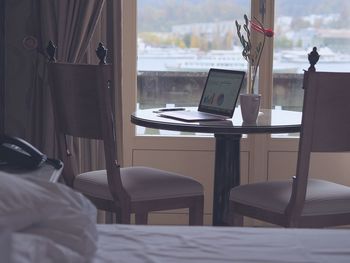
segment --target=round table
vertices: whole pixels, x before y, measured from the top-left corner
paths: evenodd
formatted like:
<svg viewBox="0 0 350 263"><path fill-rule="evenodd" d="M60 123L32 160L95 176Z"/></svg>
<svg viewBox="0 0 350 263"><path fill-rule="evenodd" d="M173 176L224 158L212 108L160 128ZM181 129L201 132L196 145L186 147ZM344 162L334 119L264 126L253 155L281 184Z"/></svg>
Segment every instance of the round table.
<svg viewBox="0 0 350 263"><path fill-rule="evenodd" d="M131 122L136 125L157 129L205 133L213 133L216 141L215 152L214 188L213 207L213 225L226 225L224 220L228 211L229 192L231 188L240 185L240 141L243 134L274 133L290 133L299 132L301 127L301 119L302 113L298 112L276 109L261 109L256 123L252 124L243 123L240 110L239 108L235 110L233 118L223 121L186 122L159 116L156 109L139 110L131 115ZM187 110L193 110L191 107Z"/></svg>

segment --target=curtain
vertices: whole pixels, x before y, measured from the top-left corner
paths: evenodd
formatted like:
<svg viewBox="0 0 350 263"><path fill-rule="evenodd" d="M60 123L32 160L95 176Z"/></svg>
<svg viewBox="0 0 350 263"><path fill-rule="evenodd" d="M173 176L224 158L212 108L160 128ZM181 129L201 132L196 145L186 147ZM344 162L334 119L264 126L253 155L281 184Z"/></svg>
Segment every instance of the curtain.
<svg viewBox="0 0 350 263"><path fill-rule="evenodd" d="M37 2L38 6L38 17L39 21L38 35L39 49L43 55L49 40L53 41L57 47L56 54L56 59L61 62L80 63L87 59L85 55L101 13L105 0L41 0ZM47 81L46 59L42 55L37 64L37 77L30 93L31 107L31 113L27 122L30 132L29 137L32 143L49 156L54 157L58 156L54 128L54 124L50 92ZM74 151L79 155L80 152L90 153L90 157L80 158L77 166L79 171L87 170L103 166L103 160L94 158L97 152L101 152L101 145L97 144L92 145L80 140L71 142L74 146ZM96 47L98 43L94 43Z"/></svg>
<svg viewBox="0 0 350 263"><path fill-rule="evenodd" d="M53 41L58 48L56 54L58 60L68 62L94 64L98 63L95 52L98 42L102 41L107 44L108 52L107 61L113 64L114 70L114 78L113 82L115 94L115 98L118 150L118 161L122 165L122 131L121 80L121 0L8 0L0 2L6 4L5 22L6 39L4 43L6 78L4 89L5 96L1 97L4 101L3 110L0 114L3 118L5 132L10 135L21 137L31 143L50 157L58 157L54 129L54 124L50 92L47 80L47 61L45 50L49 40ZM77 163L78 171L81 171L104 168L103 145L96 143L88 144L84 142L74 142L74 150L84 154L80 155Z"/></svg>
<svg viewBox="0 0 350 263"><path fill-rule="evenodd" d="M0 135L4 134L5 120L4 122L5 114L5 1L0 1Z"/></svg>
<svg viewBox="0 0 350 263"><path fill-rule="evenodd" d="M99 17L105 0L53 0L40 0L40 12L42 32L41 39L41 43L45 48L49 40L52 40L58 46L56 57L58 61L76 63L81 62L82 59L93 33Z"/></svg>
<svg viewBox="0 0 350 263"><path fill-rule="evenodd" d="M50 157L58 157L54 129L54 124L50 92L47 80L47 61L45 50L49 40L53 41L58 48L56 54L57 59L61 61L70 62L94 64L98 63L95 53L98 42L103 41L108 49L107 61L113 64L115 78L112 82L115 92L117 133L118 149L118 160L122 165L122 137L121 84L121 0L18 0L14 1L8 0L6 4L6 41L5 46L6 58L5 62L6 70L5 97L5 109L2 113L4 117L4 127L7 134L20 137L31 143ZM74 143L75 150L84 153L84 158L80 156L78 165L79 171L104 168L103 148L101 144Z"/></svg>

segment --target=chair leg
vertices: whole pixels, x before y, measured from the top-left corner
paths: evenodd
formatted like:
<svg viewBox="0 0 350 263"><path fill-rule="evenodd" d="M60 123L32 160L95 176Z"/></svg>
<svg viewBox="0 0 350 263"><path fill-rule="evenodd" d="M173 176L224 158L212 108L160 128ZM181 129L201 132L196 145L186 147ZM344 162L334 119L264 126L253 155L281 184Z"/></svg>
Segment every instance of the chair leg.
<svg viewBox="0 0 350 263"><path fill-rule="evenodd" d="M232 215L231 220L232 220L231 222L233 226L243 226L243 216L236 213Z"/></svg>
<svg viewBox="0 0 350 263"><path fill-rule="evenodd" d="M115 220L116 224L121 224L121 220L122 222L121 217L121 209L119 208L117 208L115 212Z"/></svg>
<svg viewBox="0 0 350 263"><path fill-rule="evenodd" d="M105 214L105 224L113 224L114 222L114 216L113 212L106 211Z"/></svg>
<svg viewBox="0 0 350 263"><path fill-rule="evenodd" d="M121 224L130 224L130 216L131 216L130 212L123 211L121 208L120 213L119 219Z"/></svg>
<svg viewBox="0 0 350 263"><path fill-rule="evenodd" d="M236 212L235 211L233 202L230 202L229 206L228 219L227 221L228 225L235 226L243 226L243 216L239 214Z"/></svg>
<svg viewBox="0 0 350 263"><path fill-rule="evenodd" d="M203 221L204 211L203 213L204 207L204 202L202 197L201 199L196 202L194 206L189 207L189 225L203 225Z"/></svg>
<svg viewBox="0 0 350 263"><path fill-rule="evenodd" d="M135 213L135 224L140 225L147 225L148 221L148 213Z"/></svg>

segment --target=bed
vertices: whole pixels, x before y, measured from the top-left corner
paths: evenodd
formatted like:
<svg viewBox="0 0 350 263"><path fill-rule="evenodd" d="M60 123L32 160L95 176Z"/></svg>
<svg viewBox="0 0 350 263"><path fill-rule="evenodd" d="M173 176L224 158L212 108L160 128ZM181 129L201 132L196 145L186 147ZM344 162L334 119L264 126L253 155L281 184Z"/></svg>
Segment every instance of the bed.
<svg viewBox="0 0 350 263"><path fill-rule="evenodd" d="M39 179L30 177L22 178L5 174L0 174L0 254L1 262L94 262L98 263L109 262L242 262L350 262L350 231L346 229L304 229L258 228L168 226L103 225L95 224L97 213L95 207L82 195L61 184L49 182Z"/></svg>
<svg viewBox="0 0 350 263"><path fill-rule="evenodd" d="M287 229L277 228L272 229L263 228L202 227L172 226L98 225L99 238L97 254L95 256L95 262L165 262L169 263L188 262L208 263L213 262L267 262L271 263L298 262L315 262L319 263L350 262L350 230Z"/></svg>

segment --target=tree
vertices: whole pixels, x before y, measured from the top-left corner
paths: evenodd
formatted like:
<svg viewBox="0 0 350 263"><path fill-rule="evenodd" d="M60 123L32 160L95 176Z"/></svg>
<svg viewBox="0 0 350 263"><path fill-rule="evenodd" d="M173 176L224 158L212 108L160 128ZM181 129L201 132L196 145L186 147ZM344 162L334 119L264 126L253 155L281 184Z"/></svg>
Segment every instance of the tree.
<svg viewBox="0 0 350 263"><path fill-rule="evenodd" d="M311 26L310 22L300 17L294 17L291 23L291 29L294 30L298 30L303 28L307 28Z"/></svg>
<svg viewBox="0 0 350 263"><path fill-rule="evenodd" d="M224 49L232 49L233 45L233 32L229 31L228 31L225 36Z"/></svg>
<svg viewBox="0 0 350 263"><path fill-rule="evenodd" d="M282 37L275 38L274 44L276 49L283 49L292 48L293 46L293 41L284 36L280 36Z"/></svg>
<svg viewBox="0 0 350 263"><path fill-rule="evenodd" d="M302 47L303 43L302 38L301 40L300 37L296 43L297 48L298 47Z"/></svg>
<svg viewBox="0 0 350 263"><path fill-rule="evenodd" d="M144 32L140 34L140 39L141 37L145 44L153 46L158 46L160 45L162 41L161 40L155 33L149 32Z"/></svg>
<svg viewBox="0 0 350 263"><path fill-rule="evenodd" d="M190 47L193 48L199 48L200 46L200 37L198 35L194 34L191 35Z"/></svg>
<svg viewBox="0 0 350 263"><path fill-rule="evenodd" d="M183 41L186 47L189 48L191 45L191 36L192 38L191 34L187 34L183 36Z"/></svg>

